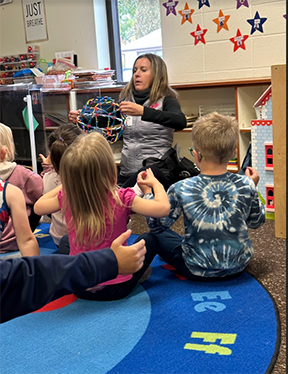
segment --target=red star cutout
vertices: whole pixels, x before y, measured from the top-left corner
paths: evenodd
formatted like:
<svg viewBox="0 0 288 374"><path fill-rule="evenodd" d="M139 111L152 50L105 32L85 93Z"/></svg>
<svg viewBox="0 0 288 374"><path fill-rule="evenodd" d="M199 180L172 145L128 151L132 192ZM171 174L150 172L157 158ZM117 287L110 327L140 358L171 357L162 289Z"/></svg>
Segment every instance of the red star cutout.
<svg viewBox="0 0 288 374"><path fill-rule="evenodd" d="M213 19L213 23L214 22L216 23L218 27L217 28L217 33L222 29L230 30L229 29L227 23L227 22L230 17L230 15L224 16L224 15L221 9L219 12L218 18Z"/></svg>
<svg viewBox="0 0 288 374"><path fill-rule="evenodd" d="M187 21L190 21L188 22L192 23L192 17L191 17L194 12L194 9L189 9L188 3L186 2L184 9L185 10L181 10L178 12L182 17L181 25Z"/></svg>
<svg viewBox="0 0 288 374"><path fill-rule="evenodd" d="M248 39L249 35L242 35L240 31L240 29L238 29L235 37L231 38L230 37L230 41L234 43L234 48L233 52L237 51L239 48L246 49L245 46L244 42Z"/></svg>
<svg viewBox="0 0 288 374"><path fill-rule="evenodd" d="M204 44L206 43L204 37L207 31L207 29L204 29L202 30L199 24L197 24L196 31L190 33L195 39L195 44L193 45L197 45L200 41Z"/></svg>

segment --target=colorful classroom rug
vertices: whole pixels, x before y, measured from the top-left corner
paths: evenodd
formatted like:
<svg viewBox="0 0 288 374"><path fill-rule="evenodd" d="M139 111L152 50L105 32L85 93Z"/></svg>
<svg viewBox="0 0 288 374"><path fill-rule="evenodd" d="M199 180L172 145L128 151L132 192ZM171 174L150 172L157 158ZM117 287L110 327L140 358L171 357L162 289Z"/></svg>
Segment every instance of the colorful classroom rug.
<svg viewBox="0 0 288 374"><path fill-rule="evenodd" d="M123 300L108 302L96 302L77 299L74 295L69 295L48 304L39 311L15 319L0 325L0 373L7 374L143 374L259 374L270 373L277 357L280 340L278 311L272 298L259 282L246 272L234 279L215 282L191 282L181 277L157 256L152 263L153 272L150 279L139 285L130 296ZM54 252L56 248L47 234L49 225L41 224L37 233L42 255Z"/></svg>

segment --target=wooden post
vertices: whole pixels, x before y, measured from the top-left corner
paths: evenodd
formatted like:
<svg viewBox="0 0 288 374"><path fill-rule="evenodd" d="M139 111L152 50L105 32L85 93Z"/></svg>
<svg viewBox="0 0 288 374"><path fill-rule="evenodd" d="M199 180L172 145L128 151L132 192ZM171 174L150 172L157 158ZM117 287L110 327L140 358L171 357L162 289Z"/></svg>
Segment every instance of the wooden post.
<svg viewBox="0 0 288 374"><path fill-rule="evenodd" d="M275 215L275 236L281 238L286 238L286 65L276 65L271 67L272 97L273 134L273 146L274 180L274 193Z"/></svg>

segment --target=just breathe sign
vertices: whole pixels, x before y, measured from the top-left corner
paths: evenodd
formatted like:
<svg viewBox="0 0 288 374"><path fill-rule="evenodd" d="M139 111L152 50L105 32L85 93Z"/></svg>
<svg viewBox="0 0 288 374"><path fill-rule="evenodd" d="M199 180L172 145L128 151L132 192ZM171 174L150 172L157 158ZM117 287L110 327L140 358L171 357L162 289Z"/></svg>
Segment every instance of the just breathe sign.
<svg viewBox="0 0 288 374"><path fill-rule="evenodd" d="M22 0L23 16L24 20L24 24L26 39L26 43L38 41L43 41L48 40L47 27L46 22L45 5L44 0L33 1L29 0Z"/></svg>

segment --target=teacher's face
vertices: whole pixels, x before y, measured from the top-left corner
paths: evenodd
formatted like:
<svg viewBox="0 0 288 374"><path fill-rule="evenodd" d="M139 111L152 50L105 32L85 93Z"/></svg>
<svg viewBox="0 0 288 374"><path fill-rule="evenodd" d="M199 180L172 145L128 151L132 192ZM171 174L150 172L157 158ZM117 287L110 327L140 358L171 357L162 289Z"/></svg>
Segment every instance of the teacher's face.
<svg viewBox="0 0 288 374"><path fill-rule="evenodd" d="M151 70L151 62L146 58L141 58L136 61L136 62L134 66L133 73L133 80L134 86L137 91L142 91L149 88L151 84L152 73Z"/></svg>

